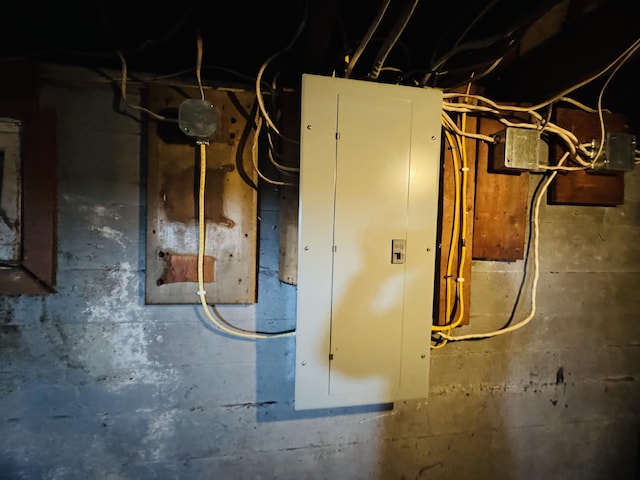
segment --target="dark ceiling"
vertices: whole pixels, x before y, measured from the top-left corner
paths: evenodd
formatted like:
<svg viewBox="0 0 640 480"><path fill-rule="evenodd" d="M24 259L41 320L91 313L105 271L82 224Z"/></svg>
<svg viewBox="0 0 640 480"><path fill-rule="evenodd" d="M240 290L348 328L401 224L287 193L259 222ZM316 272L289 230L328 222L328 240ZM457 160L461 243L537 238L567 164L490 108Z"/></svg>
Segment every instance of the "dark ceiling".
<svg viewBox="0 0 640 480"><path fill-rule="evenodd" d="M0 57L76 65L101 69L122 67L116 52L122 52L130 71L164 75L195 68L197 57L196 38L202 38L202 81L240 81L256 76L266 60L270 58L268 82L277 78L280 85L296 87L302 72L345 76L345 56L353 55L379 12L386 6L385 13L350 74L351 78L445 88L464 86L471 79L496 101L537 102L555 94L600 71L640 37L640 3L617 0L539 0L526 2L513 0L460 0L439 2L410 0L306 0L202 2L191 1L169 4L147 1L83 1L65 8L60 2L14 2L3 4L3 27L0 32ZM633 116L640 105L637 83L638 61L636 55L621 67L607 86L606 107ZM606 75L575 91L575 96L594 106ZM374 69L376 58L385 58L384 70Z"/></svg>

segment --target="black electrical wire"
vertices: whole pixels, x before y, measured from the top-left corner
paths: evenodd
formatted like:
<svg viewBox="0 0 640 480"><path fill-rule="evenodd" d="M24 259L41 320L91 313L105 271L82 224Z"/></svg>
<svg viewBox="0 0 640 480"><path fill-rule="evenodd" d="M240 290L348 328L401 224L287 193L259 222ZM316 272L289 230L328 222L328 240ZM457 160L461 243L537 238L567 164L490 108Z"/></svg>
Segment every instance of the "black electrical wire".
<svg viewBox="0 0 640 480"><path fill-rule="evenodd" d="M510 315L506 322L500 329L501 330L510 326L513 321L522 296L528 275L530 254L533 232L530 227L528 234L528 238L524 256L525 261L523 267L523 274ZM532 205L534 202L546 180L548 175L543 175L541 179L535 187L532 197ZM533 225L534 209L530 207L529 212L529 225Z"/></svg>
<svg viewBox="0 0 640 480"><path fill-rule="evenodd" d="M254 330L244 329L234 325L222 317L222 316L215 306L216 305L210 305L210 307L216 314L218 319L230 327L237 331L246 333L250 334L265 335L270 335L277 336L295 333L297 331L294 329L279 331L270 331Z"/></svg>
<svg viewBox="0 0 640 480"><path fill-rule="evenodd" d="M258 108L258 103L256 99L253 104L250 113L247 115L244 109L233 92L228 92L229 97L234 104L245 118L245 125L242 133L240 137L236 151L235 160L236 170L245 183L258 192L258 187L245 171L243 163L243 156L249 134L256 126L254 121Z"/></svg>

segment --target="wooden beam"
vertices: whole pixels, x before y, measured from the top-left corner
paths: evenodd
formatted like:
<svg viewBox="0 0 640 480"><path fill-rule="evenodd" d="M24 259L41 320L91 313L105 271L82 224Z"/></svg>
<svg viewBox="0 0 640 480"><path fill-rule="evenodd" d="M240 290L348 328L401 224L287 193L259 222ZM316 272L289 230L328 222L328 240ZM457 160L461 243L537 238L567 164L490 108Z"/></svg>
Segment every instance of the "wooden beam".
<svg viewBox="0 0 640 480"><path fill-rule="evenodd" d="M515 101L536 103L548 99L597 73L607 66L640 36L640 24L637 20L640 13L640 2L628 2L620 0L608 0L596 8L580 16L571 23L566 25L561 32L531 51L494 72L493 79L483 83L488 95L496 101L507 102Z"/></svg>
<svg viewBox="0 0 640 480"><path fill-rule="evenodd" d="M292 175L288 183L293 185L284 185L279 188L280 200L279 238L280 242L279 255L279 278L282 282L297 286L298 228L299 197L298 180L297 175ZM282 94L282 132L284 136L293 140L300 140L300 91L293 91ZM287 141L281 141L281 162L288 167L299 168L300 149L298 144Z"/></svg>

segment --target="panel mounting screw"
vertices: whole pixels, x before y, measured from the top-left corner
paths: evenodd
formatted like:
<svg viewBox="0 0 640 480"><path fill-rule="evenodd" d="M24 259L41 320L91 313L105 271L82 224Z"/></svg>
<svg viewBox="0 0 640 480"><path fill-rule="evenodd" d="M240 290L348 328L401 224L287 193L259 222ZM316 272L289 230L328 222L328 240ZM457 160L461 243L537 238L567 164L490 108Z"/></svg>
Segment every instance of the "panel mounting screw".
<svg viewBox="0 0 640 480"><path fill-rule="evenodd" d="M302 366L306 366L307 365L307 361L302 361L301 364Z"/></svg>
<svg viewBox="0 0 640 480"><path fill-rule="evenodd" d="M305 127L309 130L313 129L312 128L312 125L310 124L309 124Z"/></svg>
<svg viewBox="0 0 640 480"><path fill-rule="evenodd" d="M308 246L304 246L304 250L307 251L311 248Z"/></svg>

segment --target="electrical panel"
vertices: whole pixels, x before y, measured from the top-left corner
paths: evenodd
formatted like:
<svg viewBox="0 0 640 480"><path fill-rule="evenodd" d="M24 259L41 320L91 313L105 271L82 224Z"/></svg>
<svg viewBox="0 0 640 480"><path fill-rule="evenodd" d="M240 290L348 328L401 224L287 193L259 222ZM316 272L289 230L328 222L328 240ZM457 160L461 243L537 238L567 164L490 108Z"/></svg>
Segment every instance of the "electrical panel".
<svg viewBox="0 0 640 480"><path fill-rule="evenodd" d="M350 79L305 74L302 79L301 102L300 173L295 391L295 406L298 410L383 403L427 397L438 220L442 92L438 89L403 86Z"/></svg>

